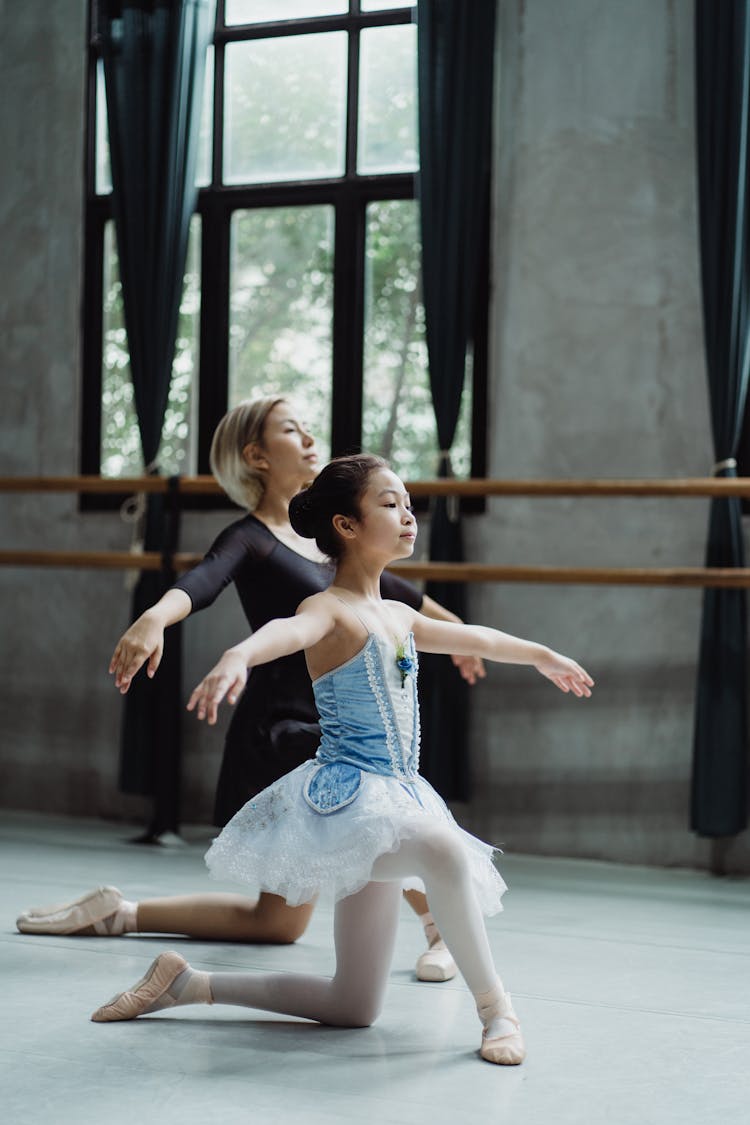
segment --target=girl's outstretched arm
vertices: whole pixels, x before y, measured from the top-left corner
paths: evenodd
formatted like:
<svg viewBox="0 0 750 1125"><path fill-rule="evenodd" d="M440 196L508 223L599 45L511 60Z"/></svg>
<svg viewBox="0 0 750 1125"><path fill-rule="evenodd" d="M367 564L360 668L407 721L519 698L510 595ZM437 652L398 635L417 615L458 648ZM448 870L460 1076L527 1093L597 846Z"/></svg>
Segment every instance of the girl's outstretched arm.
<svg viewBox="0 0 750 1125"><path fill-rule="evenodd" d="M414 613L412 625L416 647L423 652L473 655L497 662L531 665L564 692L571 692L580 697L590 697L594 681L584 669L573 660L558 653L544 645L529 641L483 626L456 624L431 620L420 613Z"/></svg>
<svg viewBox="0 0 750 1125"><path fill-rule="evenodd" d="M473 654L469 655L451 653L451 660L464 680L470 685L474 685L478 679L485 678L486 674L483 662L480 658ZM442 605L425 594L419 612L428 617L440 621L447 621L462 624L462 619Z"/></svg>
<svg viewBox="0 0 750 1125"><path fill-rule="evenodd" d="M198 720L206 718L211 725L216 723L218 705L226 695L229 704L235 703L246 683L248 668L274 660L312 646L325 637L334 625L333 615L316 594L301 604L295 617L274 619L263 626L244 641L225 652L219 661L194 690L187 705L189 711L196 709Z"/></svg>

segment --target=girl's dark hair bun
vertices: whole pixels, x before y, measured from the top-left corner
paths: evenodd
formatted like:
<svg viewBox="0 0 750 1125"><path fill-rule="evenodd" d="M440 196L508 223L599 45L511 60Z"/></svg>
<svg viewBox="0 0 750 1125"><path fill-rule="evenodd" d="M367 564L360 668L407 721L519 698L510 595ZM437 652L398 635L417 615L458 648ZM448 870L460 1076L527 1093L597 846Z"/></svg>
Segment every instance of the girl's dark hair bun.
<svg viewBox="0 0 750 1125"><path fill-rule="evenodd" d="M364 453L334 459L326 465L312 483L304 490L292 497L289 507L289 517L292 528L303 538L314 538L321 552L334 559L340 558L342 551L342 541L331 523L336 514L359 519L359 500L366 488L370 474L379 469L388 467L384 459Z"/></svg>
<svg viewBox="0 0 750 1125"><path fill-rule="evenodd" d="M305 538L315 538L317 529L316 507L310 494L310 486L292 497L289 506L289 517L292 527L296 533Z"/></svg>

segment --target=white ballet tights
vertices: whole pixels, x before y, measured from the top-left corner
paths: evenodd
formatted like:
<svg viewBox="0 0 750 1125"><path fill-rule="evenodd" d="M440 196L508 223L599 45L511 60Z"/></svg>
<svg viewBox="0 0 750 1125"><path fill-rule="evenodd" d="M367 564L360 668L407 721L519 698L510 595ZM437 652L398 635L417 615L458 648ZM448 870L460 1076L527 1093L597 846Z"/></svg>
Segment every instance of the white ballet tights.
<svg viewBox="0 0 750 1125"><path fill-rule="evenodd" d="M244 1006L312 1019L325 1024L350 1027L371 1025L382 1008L393 951L401 896L401 881L408 876L419 875L423 880L433 916L473 996L502 996L502 987L495 971L483 918L471 884L465 854L452 833L438 824L403 842L396 852L379 857L372 868L372 881L359 892L340 901L335 910L336 973L332 979L300 974L260 974L214 973L206 974L214 1002Z"/></svg>
<svg viewBox="0 0 750 1125"><path fill-rule="evenodd" d="M481 911L471 883L465 851L450 830L436 825L401 843L398 851L380 856L373 865L372 878L380 880L402 880L408 875L419 875L423 880L431 912L439 931L474 996L496 988L498 980Z"/></svg>
<svg viewBox="0 0 750 1125"><path fill-rule="evenodd" d="M214 1002L251 1007L311 1019L328 1025L351 1027L369 1026L380 1013L387 985L401 903L401 888L396 882L370 882L359 892L341 900L335 907L334 933L336 968L333 978L291 973L208 973L208 982Z"/></svg>

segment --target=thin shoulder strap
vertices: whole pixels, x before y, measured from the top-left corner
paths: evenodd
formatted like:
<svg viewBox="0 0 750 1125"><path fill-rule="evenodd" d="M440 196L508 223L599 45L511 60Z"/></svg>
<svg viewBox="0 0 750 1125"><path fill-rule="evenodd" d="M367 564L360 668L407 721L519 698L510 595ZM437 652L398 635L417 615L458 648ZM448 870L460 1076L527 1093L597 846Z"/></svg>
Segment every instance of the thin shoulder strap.
<svg viewBox="0 0 750 1125"><path fill-rule="evenodd" d="M338 595L332 594L333 597L346 607L354 614L369 636L373 632L364 621L360 615L354 607L344 599L340 598Z"/></svg>

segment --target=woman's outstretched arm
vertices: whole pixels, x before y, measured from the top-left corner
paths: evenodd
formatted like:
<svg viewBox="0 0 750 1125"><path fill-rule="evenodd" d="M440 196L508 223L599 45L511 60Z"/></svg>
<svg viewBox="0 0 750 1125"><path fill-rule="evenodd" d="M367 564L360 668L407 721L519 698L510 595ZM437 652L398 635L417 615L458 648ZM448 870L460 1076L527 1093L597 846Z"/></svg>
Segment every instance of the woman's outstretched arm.
<svg viewBox="0 0 750 1125"><path fill-rule="evenodd" d="M123 695L127 692L134 677L147 661L146 672L150 679L155 675L163 655L166 629L212 603L235 578L240 569L257 556L257 528L246 520L238 520L220 533L200 563L180 578L177 583L131 625L117 643L108 669L115 678L115 685Z"/></svg>

